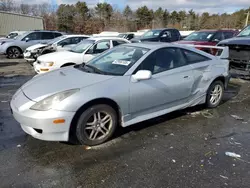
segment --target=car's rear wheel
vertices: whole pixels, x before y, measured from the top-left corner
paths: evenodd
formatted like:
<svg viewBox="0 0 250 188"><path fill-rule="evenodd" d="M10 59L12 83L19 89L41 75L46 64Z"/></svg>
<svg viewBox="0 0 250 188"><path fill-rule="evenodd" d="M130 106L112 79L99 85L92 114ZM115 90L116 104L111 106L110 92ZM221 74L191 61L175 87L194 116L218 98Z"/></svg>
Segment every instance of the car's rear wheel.
<svg viewBox="0 0 250 188"><path fill-rule="evenodd" d="M224 85L222 81L216 80L218 81L214 81L210 86L207 92L206 103L208 108L214 108L216 107L221 103L224 92Z"/></svg>
<svg viewBox="0 0 250 188"><path fill-rule="evenodd" d="M117 114L115 110L111 107L107 105L101 104L103 105L95 105L89 108L81 114L81 115L77 123L76 131L76 135L79 142L82 144L91 146L96 145L103 143L109 139L113 134L117 126Z"/></svg>
<svg viewBox="0 0 250 188"><path fill-rule="evenodd" d="M15 59L20 57L21 56L21 52L19 48L15 47L11 47L7 50L7 54L8 58Z"/></svg>

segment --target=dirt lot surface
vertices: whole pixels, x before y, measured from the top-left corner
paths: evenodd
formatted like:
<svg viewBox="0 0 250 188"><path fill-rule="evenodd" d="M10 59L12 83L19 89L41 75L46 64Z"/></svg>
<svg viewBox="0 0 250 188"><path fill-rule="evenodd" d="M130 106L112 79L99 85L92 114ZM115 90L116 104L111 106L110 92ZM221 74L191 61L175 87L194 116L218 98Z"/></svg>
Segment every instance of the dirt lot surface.
<svg viewBox="0 0 250 188"><path fill-rule="evenodd" d="M155 188L191 188L232 187L247 188L250 184L250 107L250 85L248 81L239 79L232 79L229 88L225 93L223 103L218 108L208 110L201 107L196 107L173 113L128 127L117 131L115 137L110 141L100 146L89 148L82 146L56 142L48 142L35 139L29 136L22 131L19 124L13 118L9 109L9 102L14 92L24 83L33 77L34 73L31 66L22 60L13 61L0 57L0 177L1 187L21 187L25 188L34 187L58 187L93 188L97 187L110 188L122 187L127 188ZM227 156L224 152L233 152L242 156L238 158Z"/></svg>

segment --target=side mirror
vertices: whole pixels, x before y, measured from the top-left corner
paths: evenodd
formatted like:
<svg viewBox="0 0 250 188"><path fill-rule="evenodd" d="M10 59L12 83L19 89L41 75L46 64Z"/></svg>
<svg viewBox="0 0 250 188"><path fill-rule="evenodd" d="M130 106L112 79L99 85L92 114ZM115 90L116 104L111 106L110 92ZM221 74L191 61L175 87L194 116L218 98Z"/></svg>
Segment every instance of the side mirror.
<svg viewBox="0 0 250 188"><path fill-rule="evenodd" d="M152 72L148 70L139 70L136 74L132 75L132 78L135 80L133 81L147 80L151 78L152 76Z"/></svg>
<svg viewBox="0 0 250 188"><path fill-rule="evenodd" d="M94 52L93 48L91 48L87 50L86 54L93 54Z"/></svg>
<svg viewBox="0 0 250 188"><path fill-rule="evenodd" d="M62 47L63 47L67 44L64 42L59 45Z"/></svg>
<svg viewBox="0 0 250 188"><path fill-rule="evenodd" d="M29 40L29 38L25 38L25 41L28 42Z"/></svg>
<svg viewBox="0 0 250 188"><path fill-rule="evenodd" d="M220 41L217 39L215 39L212 41L218 43Z"/></svg>

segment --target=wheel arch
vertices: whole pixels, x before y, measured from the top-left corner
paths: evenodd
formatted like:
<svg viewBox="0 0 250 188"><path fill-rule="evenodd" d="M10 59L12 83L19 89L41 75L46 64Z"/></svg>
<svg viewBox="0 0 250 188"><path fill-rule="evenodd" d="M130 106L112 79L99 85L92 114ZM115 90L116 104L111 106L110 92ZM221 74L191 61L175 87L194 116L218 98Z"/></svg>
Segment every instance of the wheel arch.
<svg viewBox="0 0 250 188"><path fill-rule="evenodd" d="M216 81L221 81L223 84L225 89L226 85L226 78L225 77L221 75L221 76L216 77L210 84L210 85Z"/></svg>
<svg viewBox="0 0 250 188"><path fill-rule="evenodd" d="M10 46L6 49L6 53L8 53L8 50L11 48L17 48L20 52L22 55L23 51L20 47L16 46Z"/></svg>
<svg viewBox="0 0 250 188"><path fill-rule="evenodd" d="M75 133L77 122L80 117L82 113L90 107L95 105L104 104L111 106L111 107L116 111L117 117L118 126L120 126L122 122L122 114L119 106L114 100L107 98L98 98L90 101L81 106L76 112L71 122L70 127L69 134L69 138L73 135L75 135Z"/></svg>

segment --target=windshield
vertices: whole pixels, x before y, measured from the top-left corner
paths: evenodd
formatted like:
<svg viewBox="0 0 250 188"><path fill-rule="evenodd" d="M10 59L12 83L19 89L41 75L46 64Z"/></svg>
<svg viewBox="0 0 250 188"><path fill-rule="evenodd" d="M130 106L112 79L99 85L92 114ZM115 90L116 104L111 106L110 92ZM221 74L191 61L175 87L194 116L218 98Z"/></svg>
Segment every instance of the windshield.
<svg viewBox="0 0 250 188"><path fill-rule="evenodd" d="M158 36L161 32L163 30L151 30L147 32L142 35L142 37L146 37L144 38L149 37L154 37Z"/></svg>
<svg viewBox="0 0 250 188"><path fill-rule="evenodd" d="M82 53L89 47L95 43L95 42L94 40L90 40L86 39L88 40L84 40L72 48L71 49L70 51L73 52L78 53Z"/></svg>
<svg viewBox="0 0 250 188"><path fill-rule="evenodd" d="M240 37L245 37L250 36L250 25L248 26L240 32L237 36Z"/></svg>
<svg viewBox="0 0 250 188"><path fill-rule="evenodd" d="M182 40L189 41L208 41L212 38L215 33L215 31L206 31L202 32L194 32L189 35Z"/></svg>
<svg viewBox="0 0 250 188"><path fill-rule="evenodd" d="M149 51L149 49L137 47L123 46L119 46L117 47L116 47L93 59L88 63L84 66L82 66L82 69L92 69L93 72L102 74L113 75L118 75L120 76L125 74L137 61Z"/></svg>
<svg viewBox="0 0 250 188"><path fill-rule="evenodd" d="M54 38L54 39L49 41L48 44L50 45L55 43L58 42L58 41L63 39L67 37L65 36L60 36L56 38Z"/></svg>

